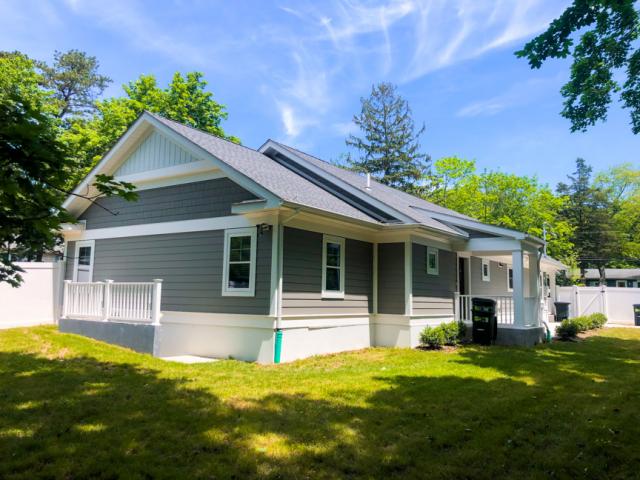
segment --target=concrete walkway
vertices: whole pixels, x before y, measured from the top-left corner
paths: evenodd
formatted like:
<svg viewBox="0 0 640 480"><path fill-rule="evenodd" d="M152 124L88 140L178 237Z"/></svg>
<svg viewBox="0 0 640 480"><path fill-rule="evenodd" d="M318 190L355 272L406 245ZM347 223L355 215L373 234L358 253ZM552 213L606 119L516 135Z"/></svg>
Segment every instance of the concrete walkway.
<svg viewBox="0 0 640 480"><path fill-rule="evenodd" d="M159 357L163 360L180 363L186 364L209 363L219 361L220 359L190 355L179 355L181 356Z"/></svg>

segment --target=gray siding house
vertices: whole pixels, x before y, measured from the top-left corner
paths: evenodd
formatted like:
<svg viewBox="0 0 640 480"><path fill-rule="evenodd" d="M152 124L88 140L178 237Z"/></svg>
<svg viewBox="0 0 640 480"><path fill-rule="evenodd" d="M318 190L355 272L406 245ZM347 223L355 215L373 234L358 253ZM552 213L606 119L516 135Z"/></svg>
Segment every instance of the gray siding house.
<svg viewBox="0 0 640 480"><path fill-rule="evenodd" d="M288 361L313 355L376 346L415 347L423 327L457 319L469 322L472 297L493 298L498 304L499 342L532 345L542 339L554 285L555 272L564 266L543 254L543 241L527 234L486 224L389 187L271 140L255 151L150 113L143 113L75 191L94 194L93 178L102 172L136 185L140 197L133 203L116 197L100 198L97 205L72 194L63 205L79 222L65 225L65 285L60 331L82 334L160 356L193 355L234 358L265 363Z"/></svg>

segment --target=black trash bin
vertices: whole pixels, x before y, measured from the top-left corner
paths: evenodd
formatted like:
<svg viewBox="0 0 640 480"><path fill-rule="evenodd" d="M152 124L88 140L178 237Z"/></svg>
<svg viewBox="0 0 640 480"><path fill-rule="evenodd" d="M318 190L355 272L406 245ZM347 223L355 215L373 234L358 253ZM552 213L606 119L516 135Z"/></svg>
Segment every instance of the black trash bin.
<svg viewBox="0 0 640 480"><path fill-rule="evenodd" d="M640 326L640 304L635 304L633 305L634 313L634 318L635 324L636 326Z"/></svg>
<svg viewBox="0 0 640 480"><path fill-rule="evenodd" d="M473 298L471 311L472 321L472 338L475 343L486 345L491 345L495 340L497 336L496 302L494 300L481 298Z"/></svg>
<svg viewBox="0 0 640 480"><path fill-rule="evenodd" d="M556 321L560 321L565 320L569 318L569 309L570 303L566 302L554 302L555 309L556 313Z"/></svg>

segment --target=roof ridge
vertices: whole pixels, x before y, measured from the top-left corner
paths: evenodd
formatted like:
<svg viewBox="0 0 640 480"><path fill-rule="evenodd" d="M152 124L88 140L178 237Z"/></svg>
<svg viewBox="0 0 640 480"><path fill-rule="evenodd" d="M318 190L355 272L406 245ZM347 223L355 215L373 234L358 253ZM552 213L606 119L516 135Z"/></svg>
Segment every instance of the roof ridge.
<svg viewBox="0 0 640 480"><path fill-rule="evenodd" d="M425 199L385 184L371 177L371 182L380 187L392 192L397 195L408 197L416 201L425 203L431 206L447 210L448 211L453 212L454 216L473 218ZM363 177L356 172L335 164L291 146L269 139L273 142L289 150L306 155L331 167L336 168L360 178ZM432 210L427 210L426 206L421 208L434 214L439 212ZM421 207L415 206L416 209ZM413 205L409 205L410 207L414 207Z"/></svg>
<svg viewBox="0 0 640 480"><path fill-rule="evenodd" d="M258 154L263 155L262 153L257 150L245 145L241 143L236 143L228 139L214 134L205 130L188 125L169 118L160 114L146 110L143 111L151 115L151 116L158 117L161 119L195 131L209 136L216 139L221 140L235 146L241 147L248 150Z"/></svg>

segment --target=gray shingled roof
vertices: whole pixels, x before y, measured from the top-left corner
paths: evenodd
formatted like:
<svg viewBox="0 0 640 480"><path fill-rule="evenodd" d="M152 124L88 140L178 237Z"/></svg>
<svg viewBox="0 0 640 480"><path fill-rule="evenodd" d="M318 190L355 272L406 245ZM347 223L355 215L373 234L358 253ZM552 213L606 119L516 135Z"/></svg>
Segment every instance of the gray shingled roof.
<svg viewBox="0 0 640 480"><path fill-rule="evenodd" d="M161 123L208 152L240 173L254 181L285 202L306 206L377 224L377 220L258 151L249 148L151 113L147 112ZM372 180L370 191L365 191L365 178L359 174L338 167L286 145L274 142L337 178L359 189L365 194L387 205L418 223L434 229L458 235L459 231L431 217L428 212L441 213L465 219L475 220L457 212L444 208Z"/></svg>
<svg viewBox="0 0 640 480"><path fill-rule="evenodd" d="M148 112L152 116L160 122L179 134L205 150L240 173L254 181L284 201L335 213L349 217L374 223L379 223L373 218L364 213L266 156L252 149L234 143L182 124Z"/></svg>
<svg viewBox="0 0 640 480"><path fill-rule="evenodd" d="M456 231L429 216L429 212L439 213L469 220L478 221L472 218L396 189L390 187L371 179L371 190L365 190L366 178L358 173L344 169L294 148L275 141L274 142L328 173L349 184L361 190L363 194L367 195L387 205L419 223L435 228L457 233Z"/></svg>
<svg viewBox="0 0 640 480"><path fill-rule="evenodd" d="M605 268L605 277L612 280L619 279L640 279L640 268L619 269L621 268ZM585 279L599 279L600 277L598 269L585 269Z"/></svg>

